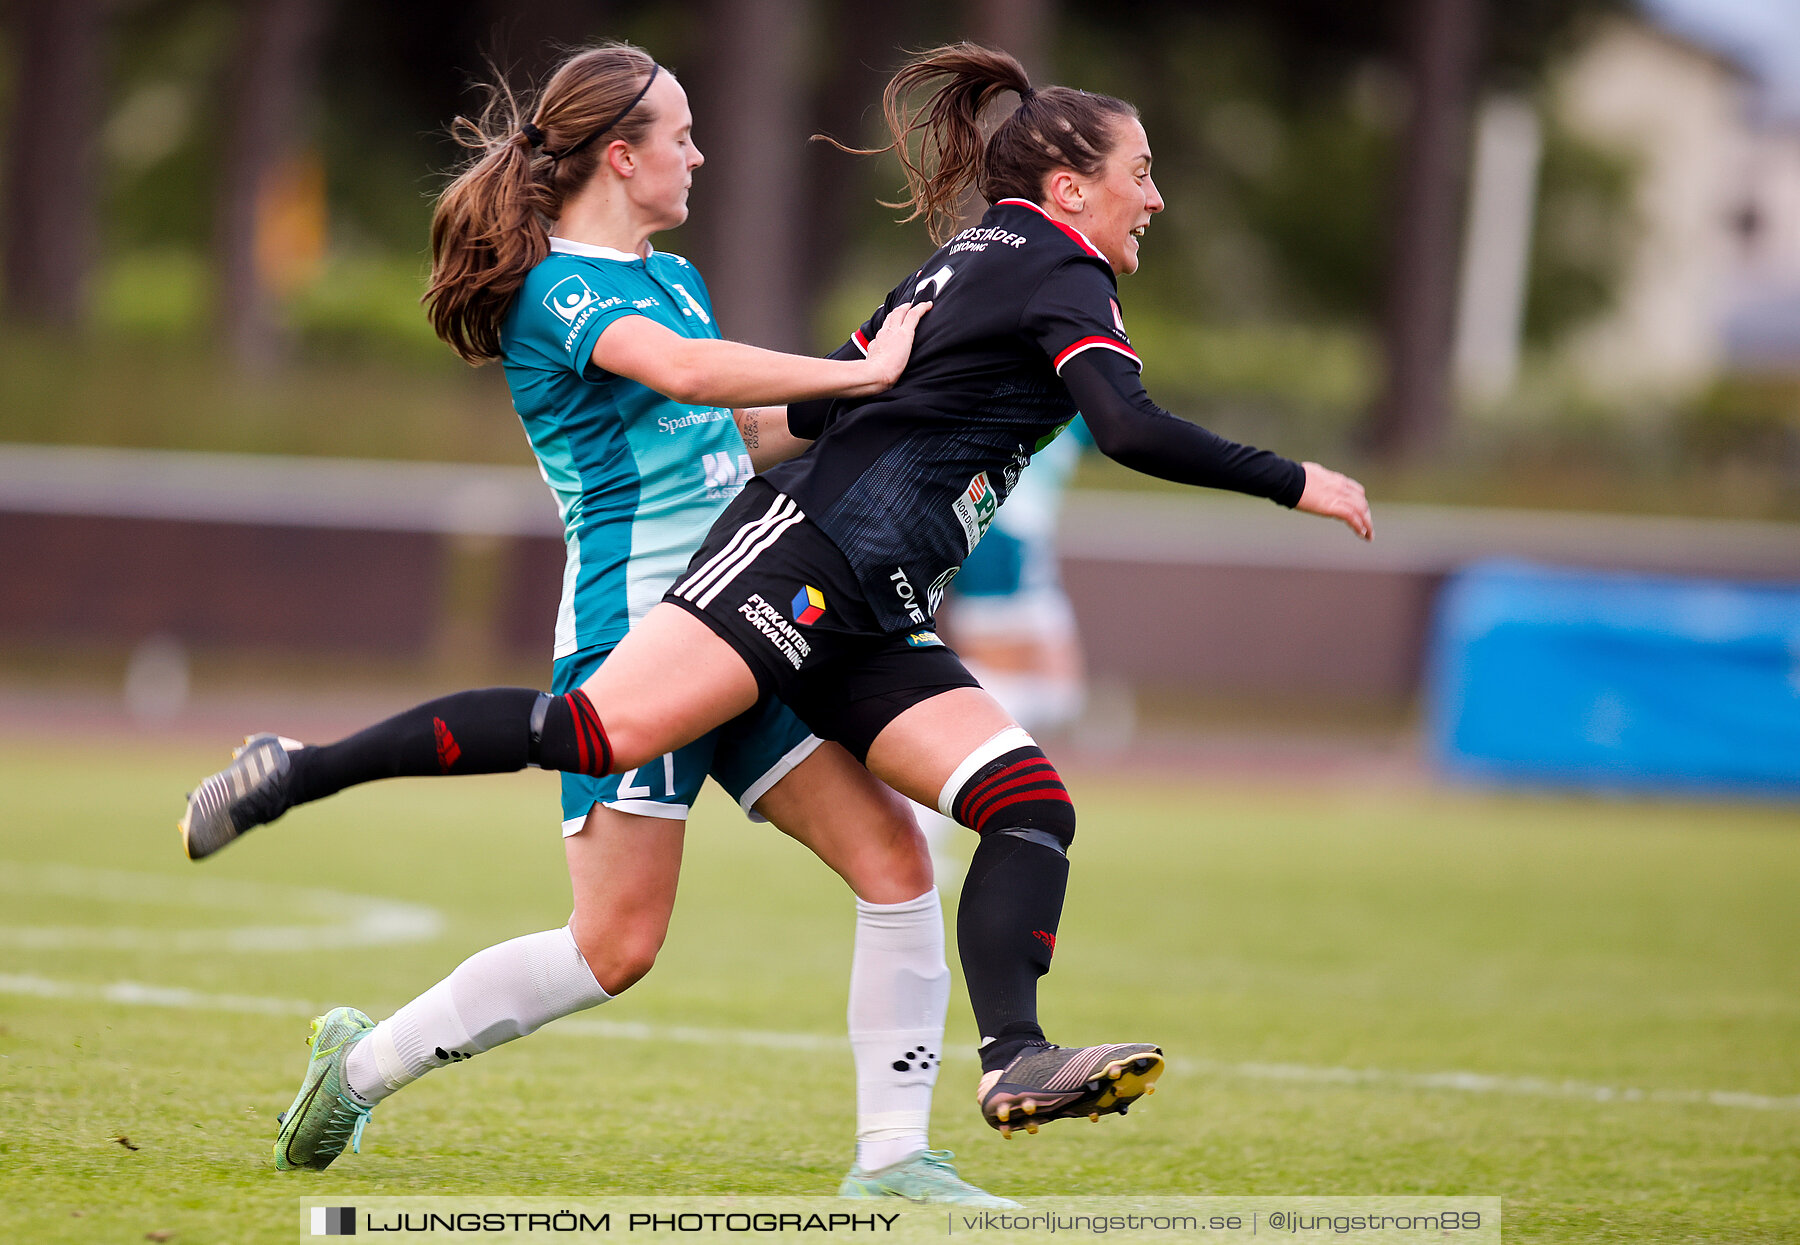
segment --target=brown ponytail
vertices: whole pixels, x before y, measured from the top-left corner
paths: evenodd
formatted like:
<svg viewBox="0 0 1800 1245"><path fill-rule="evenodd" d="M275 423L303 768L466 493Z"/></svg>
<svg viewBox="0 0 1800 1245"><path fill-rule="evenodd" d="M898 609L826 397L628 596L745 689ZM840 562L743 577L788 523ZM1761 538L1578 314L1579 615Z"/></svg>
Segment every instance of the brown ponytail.
<svg viewBox="0 0 1800 1245"><path fill-rule="evenodd" d="M527 107L502 79L490 84L487 102L476 120L458 116L451 129L457 142L474 153L436 202L431 229L432 272L424 300L434 331L467 362L478 365L501 357L500 330L506 311L529 271L549 254L548 224L559 216L564 199L585 185L598 167L607 140L641 141L656 118L646 102L630 107L658 67L647 52L625 43L607 43L572 55L559 66L534 103Z"/></svg>
<svg viewBox="0 0 1800 1245"><path fill-rule="evenodd" d="M903 202L885 205L912 209L905 222L924 216L933 242L945 242L957 222L959 202L971 187L989 203L1014 196L1038 203L1046 176L1065 167L1088 177L1098 173L1115 143L1118 120L1137 117L1137 110L1123 100L1058 86L1034 90L1020 62L1004 52L965 42L919 53L894 74L883 94L884 113L893 142L888 146L857 154L894 150L904 167L910 196ZM983 141L979 120L985 106L1009 89L1019 95L1022 103ZM912 107L909 97L917 90L941 79L922 104ZM919 152L914 157L909 144L919 134Z"/></svg>

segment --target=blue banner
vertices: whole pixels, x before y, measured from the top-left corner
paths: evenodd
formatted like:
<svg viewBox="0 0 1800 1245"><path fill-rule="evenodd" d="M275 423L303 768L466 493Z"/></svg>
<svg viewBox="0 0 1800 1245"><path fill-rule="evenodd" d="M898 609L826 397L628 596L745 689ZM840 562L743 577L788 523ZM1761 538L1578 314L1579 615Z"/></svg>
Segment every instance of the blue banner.
<svg viewBox="0 0 1800 1245"><path fill-rule="evenodd" d="M1642 788L1800 795L1800 588L1552 568L1501 560L1474 565L1452 577L1440 598L1430 655L1427 710L1431 743L1439 762L1452 773L1479 778L1611 788Z"/></svg>

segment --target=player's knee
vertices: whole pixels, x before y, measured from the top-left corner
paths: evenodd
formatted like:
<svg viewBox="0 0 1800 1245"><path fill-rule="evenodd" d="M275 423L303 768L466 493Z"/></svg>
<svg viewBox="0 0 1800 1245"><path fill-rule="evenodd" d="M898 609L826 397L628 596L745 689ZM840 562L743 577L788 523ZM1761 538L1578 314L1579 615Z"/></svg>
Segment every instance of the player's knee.
<svg viewBox="0 0 1800 1245"><path fill-rule="evenodd" d="M666 927L612 923L605 927L585 925L578 920L570 923L576 944L596 981L611 996L616 996L645 977L653 968L661 948Z"/></svg>
<svg viewBox="0 0 1800 1245"><path fill-rule="evenodd" d="M879 809L864 805L857 809L857 833L852 840L831 854L829 861L859 898L871 903L886 904L908 902L930 889L934 881L930 848L916 821L910 802L883 787L886 799L879 801Z"/></svg>
<svg viewBox="0 0 1800 1245"><path fill-rule="evenodd" d="M929 890L934 883L933 864L927 840L911 817L909 811L902 823L868 852L861 865L858 879L851 879L852 887L861 898L873 903L905 903Z"/></svg>
<svg viewBox="0 0 1800 1245"><path fill-rule="evenodd" d="M947 783L939 805L960 823L985 837L999 832L1035 839L1065 852L1074 839L1076 820L1071 799L1053 764L1026 732L1015 726L991 738L969 755Z"/></svg>
<svg viewBox="0 0 1800 1245"><path fill-rule="evenodd" d="M529 760L544 769L585 774L600 777L617 771L619 760L631 761L616 754L613 737L620 724L602 725L599 714L590 700L579 688L565 695L540 694L531 713Z"/></svg>
<svg viewBox="0 0 1800 1245"><path fill-rule="evenodd" d="M596 980L609 995L616 996L646 977L654 966L660 944L617 948L606 965L604 978L600 973L596 973Z"/></svg>
<svg viewBox="0 0 1800 1245"><path fill-rule="evenodd" d="M671 738L669 727L655 720L654 707L608 707L604 724L596 707L581 689L559 696L541 695L532 716L530 761L542 768L599 777L623 772L646 765L685 741Z"/></svg>
<svg viewBox="0 0 1800 1245"><path fill-rule="evenodd" d="M997 834L1008 834L1034 841L1066 854L1075 837L1076 819L1072 803L1058 778L1057 783L1060 794L1056 797L1025 803L1001 811L990 818L979 832L985 837Z"/></svg>

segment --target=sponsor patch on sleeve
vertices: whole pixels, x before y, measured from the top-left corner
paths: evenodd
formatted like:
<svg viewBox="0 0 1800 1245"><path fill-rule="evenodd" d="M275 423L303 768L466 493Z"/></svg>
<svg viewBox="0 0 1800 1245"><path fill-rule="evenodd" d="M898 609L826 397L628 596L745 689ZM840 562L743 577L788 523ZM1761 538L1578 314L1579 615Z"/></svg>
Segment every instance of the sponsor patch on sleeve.
<svg viewBox="0 0 1800 1245"><path fill-rule="evenodd" d="M580 275L571 275L558 282L545 297L543 304L565 324L573 325L580 317L598 301L598 296L586 283Z"/></svg>
<svg viewBox="0 0 1800 1245"><path fill-rule="evenodd" d="M624 301L615 296L603 299L577 274L573 274L556 283L543 300L543 304L568 330L563 339L563 349L572 350L587 320L598 312L620 305Z"/></svg>

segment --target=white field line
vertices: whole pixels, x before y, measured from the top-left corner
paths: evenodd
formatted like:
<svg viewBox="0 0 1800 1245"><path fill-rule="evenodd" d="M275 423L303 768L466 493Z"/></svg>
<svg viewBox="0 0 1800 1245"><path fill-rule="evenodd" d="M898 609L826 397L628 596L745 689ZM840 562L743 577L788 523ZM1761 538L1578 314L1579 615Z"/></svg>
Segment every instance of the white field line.
<svg viewBox="0 0 1800 1245"><path fill-rule="evenodd" d="M429 941L442 933L445 923L439 911L427 906L324 889L275 885L211 877L179 877L157 873L137 873L55 864L0 863L0 894L96 901L110 908L151 905L219 913L243 913L262 918L291 914L308 923L289 925L252 924L183 930L75 925L0 925L0 948L23 950L145 950L206 953L314 951Z"/></svg>
<svg viewBox="0 0 1800 1245"><path fill-rule="evenodd" d="M1652 1103L1779 1111L1800 1110L1800 1095L1777 1096L1735 1091L1621 1089L1575 1081L1454 1071L1423 1073L1254 1062L1234 1063L1196 1059L1170 1059L1171 1071L1195 1076L1326 1085L1386 1087L1498 1095L1567 1098L1604 1103ZM306 1001L253 996L218 994L125 981L102 984L66 982L25 974L0 974L0 994L127 1005L287 1016L316 1015L325 1009ZM847 1037L808 1033L663 1025L654 1023L577 1018L565 1019L544 1029L543 1033L626 1041L652 1041L715 1046L746 1046L793 1051L834 1052L847 1048ZM972 1060L972 1052L946 1051L946 1059L961 1062Z"/></svg>
<svg viewBox="0 0 1800 1245"><path fill-rule="evenodd" d="M320 1009L303 1001L243 995L205 993L184 988L159 986L127 981L99 984L60 981L27 974L0 974L0 994L24 995L43 998L169 1008L193 1011L219 1011L283 1016L292 1015L316 1015Z"/></svg>
<svg viewBox="0 0 1800 1245"><path fill-rule="evenodd" d="M1761 1110L1800 1110L1800 1095L1774 1096L1733 1091L1677 1090L1648 1090L1637 1088L1617 1088L1576 1081L1455 1071L1412 1073L1376 1069L1264 1063L1230 1063L1202 1060L1172 1059L1169 1066L1182 1072L1250 1079L1338 1085L1389 1085L1411 1089L1444 1090L1473 1093L1585 1099L1597 1102L1645 1102L1733 1107Z"/></svg>

